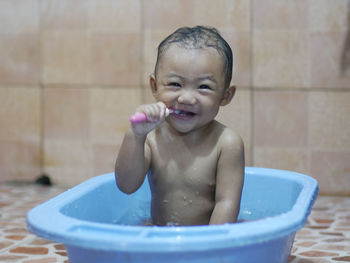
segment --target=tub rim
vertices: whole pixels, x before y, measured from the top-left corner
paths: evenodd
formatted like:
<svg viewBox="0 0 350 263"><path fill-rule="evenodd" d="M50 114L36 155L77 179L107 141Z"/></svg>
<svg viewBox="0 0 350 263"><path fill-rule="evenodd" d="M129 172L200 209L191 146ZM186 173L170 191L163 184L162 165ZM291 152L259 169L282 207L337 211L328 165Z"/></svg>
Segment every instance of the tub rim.
<svg viewBox="0 0 350 263"><path fill-rule="evenodd" d="M67 216L60 212L60 208L100 185L114 180L114 173L109 173L94 177L53 198L31 210L27 216L27 224L29 231L43 238L62 243L69 246L108 251L143 252L175 252L198 251L239 247L265 242L286 236L293 235L298 230L303 227L318 193L318 184L314 178L300 173L284 170L253 167L245 167L245 175L260 175L288 180L301 184L302 188L292 208L285 213L255 221L241 223L206 226L180 226L176 227L142 226L132 226L100 223L83 220ZM52 227L52 222L55 222L55 228Z"/></svg>

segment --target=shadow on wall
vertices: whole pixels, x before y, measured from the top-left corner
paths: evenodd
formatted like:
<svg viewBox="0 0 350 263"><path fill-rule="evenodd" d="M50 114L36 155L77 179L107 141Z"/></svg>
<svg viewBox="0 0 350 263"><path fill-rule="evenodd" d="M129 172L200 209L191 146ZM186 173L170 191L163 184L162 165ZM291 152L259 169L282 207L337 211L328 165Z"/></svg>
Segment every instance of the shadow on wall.
<svg viewBox="0 0 350 263"><path fill-rule="evenodd" d="M341 62L340 68L341 66L341 72L343 76L350 67L350 1L348 2L347 15L347 21L348 19L347 28L347 32L345 38L341 59L340 64Z"/></svg>

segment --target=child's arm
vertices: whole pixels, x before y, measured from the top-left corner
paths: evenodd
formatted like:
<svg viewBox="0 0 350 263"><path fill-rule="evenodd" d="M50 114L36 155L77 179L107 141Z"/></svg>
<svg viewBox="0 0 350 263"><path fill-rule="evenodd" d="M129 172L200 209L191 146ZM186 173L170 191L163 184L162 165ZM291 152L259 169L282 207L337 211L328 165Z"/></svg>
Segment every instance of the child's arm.
<svg viewBox="0 0 350 263"><path fill-rule="evenodd" d="M239 213L241 196L244 178L244 169L245 165L244 160L244 146L240 137L229 131L222 139L222 148L218 162L216 181L215 206L210 219L210 224L219 224L236 222Z"/></svg>
<svg viewBox="0 0 350 263"><path fill-rule="evenodd" d="M163 102L159 102L154 104L140 106L137 110L137 112L145 112L148 121L144 123L134 123L126 133L123 140L117 159L115 167L115 176L117 184L120 190L126 193L130 194L136 191L142 184L151 162L151 151L146 141L148 133L162 123L165 118L165 106Z"/></svg>

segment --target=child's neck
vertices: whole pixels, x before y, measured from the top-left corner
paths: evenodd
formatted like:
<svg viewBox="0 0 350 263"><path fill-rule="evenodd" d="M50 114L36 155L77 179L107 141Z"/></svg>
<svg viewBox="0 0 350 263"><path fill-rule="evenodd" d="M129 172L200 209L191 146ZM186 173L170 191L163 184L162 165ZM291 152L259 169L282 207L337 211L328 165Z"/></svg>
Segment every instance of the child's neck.
<svg viewBox="0 0 350 263"><path fill-rule="evenodd" d="M201 127L191 131L190 132L182 133L176 130L170 125L166 121L165 126L168 131L169 135L173 136L174 137L181 137L181 138L184 142L195 143L203 141L203 137L204 139L213 129L216 123L216 120L212 120L212 121L205 125Z"/></svg>

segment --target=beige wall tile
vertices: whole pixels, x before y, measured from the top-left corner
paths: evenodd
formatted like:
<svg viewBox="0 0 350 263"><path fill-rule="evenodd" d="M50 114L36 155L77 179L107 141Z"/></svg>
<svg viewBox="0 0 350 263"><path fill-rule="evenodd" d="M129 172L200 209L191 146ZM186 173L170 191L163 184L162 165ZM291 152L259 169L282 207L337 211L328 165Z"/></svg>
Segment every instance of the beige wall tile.
<svg viewBox="0 0 350 263"><path fill-rule="evenodd" d="M88 21L89 1L83 0L76 0L72 1L68 0L52 0L48 1L40 1L40 21L42 29L46 30L50 29L77 30L81 30L86 29L88 25Z"/></svg>
<svg viewBox="0 0 350 263"><path fill-rule="evenodd" d="M231 48L233 53L233 68L232 83L237 86L242 87L250 87L252 83L251 82L252 73L251 56L251 35L249 31L240 31L238 32L234 30L226 30L221 32L223 37L227 41Z"/></svg>
<svg viewBox="0 0 350 263"><path fill-rule="evenodd" d="M308 29L309 25L309 10L308 6L309 0L288 0L284 1L266 0L254 0L253 3L254 28L259 29L289 30L291 29L304 30Z"/></svg>
<svg viewBox="0 0 350 263"><path fill-rule="evenodd" d="M311 175L318 180L321 194L325 194L350 195L350 189L350 150L342 152L340 151L337 152L333 151L316 151L312 152L311 159Z"/></svg>
<svg viewBox="0 0 350 263"><path fill-rule="evenodd" d="M39 84L40 61L39 38L39 33L23 33L21 34L0 34L0 56L1 60L0 65L0 83L5 84Z"/></svg>
<svg viewBox="0 0 350 263"><path fill-rule="evenodd" d="M133 88L130 87L126 88L111 89L95 88L90 90L90 99L91 139L94 143L109 143L113 145L116 145L121 142L124 135L129 126L129 118L135 111L137 106L142 103L142 92L140 88Z"/></svg>
<svg viewBox="0 0 350 263"><path fill-rule="evenodd" d="M254 166L260 167L264 167L278 169L289 170L307 174L309 173L309 156L307 148L300 147L300 148L285 147L281 148L275 148L267 146L262 147L258 147L254 148Z"/></svg>
<svg viewBox="0 0 350 263"><path fill-rule="evenodd" d="M1 125L0 132L0 140L20 142L21 141L39 142L40 140L41 121L40 112L40 92L39 88L31 87L8 87L2 86L0 89L0 103L1 107L0 114L0 121Z"/></svg>
<svg viewBox="0 0 350 263"><path fill-rule="evenodd" d="M83 142L64 140L60 140L46 139L44 146L44 170L52 179L54 183L65 186L70 187L82 182L93 176L92 168L91 146L87 141Z"/></svg>
<svg viewBox="0 0 350 263"><path fill-rule="evenodd" d="M1 138L0 141L0 181L13 180L33 180L40 175L41 165L41 155L40 142L36 141L25 141L21 140L15 141L6 141Z"/></svg>
<svg viewBox="0 0 350 263"><path fill-rule="evenodd" d="M150 86L151 85L147 85L142 87L143 89L143 103L152 103L156 101L156 100L153 96Z"/></svg>
<svg viewBox="0 0 350 263"><path fill-rule="evenodd" d="M235 1L218 0L214 1L208 0L196 0L193 12L194 16L194 23L201 25L208 25L216 27L220 29L244 30L245 31L250 29L250 23L251 19L250 12L250 1L241 0Z"/></svg>
<svg viewBox="0 0 350 263"><path fill-rule="evenodd" d="M350 5L348 0L336 0L338 1L330 0L309 0L310 26L312 31L322 31L347 30L348 26L348 16Z"/></svg>
<svg viewBox="0 0 350 263"><path fill-rule="evenodd" d="M107 0L89 0L89 29L93 32L120 32L135 33L140 31L141 21L141 0L113 0L115 1ZM148 1L144 1L145 3Z"/></svg>
<svg viewBox="0 0 350 263"><path fill-rule="evenodd" d="M30 0L26 1L20 0L6 0L0 2L0 56L1 60L0 65L0 83L9 84L37 84L39 81L39 59L40 61L39 54L39 0Z"/></svg>
<svg viewBox="0 0 350 263"><path fill-rule="evenodd" d="M350 92L310 92L310 142L313 149L326 149L349 150L350 148Z"/></svg>
<svg viewBox="0 0 350 263"><path fill-rule="evenodd" d="M115 85L140 85L140 35L136 33L95 33L91 35L91 55L92 59L91 74L91 82L93 83Z"/></svg>
<svg viewBox="0 0 350 263"><path fill-rule="evenodd" d="M240 87L233 101L219 112L218 119L240 133L245 143L247 165L252 165L292 170L311 174L320 182L321 192L329 194L349 194L349 188L350 110L349 105L350 69L342 71L342 64L345 60L344 46L349 24L350 0L287 0L283 1L265 0L246 1L174 0L170 1L156 0L78 0L74 1L64 0L2 0L0 4L0 104L0 180L9 178L32 179L40 173L40 164L44 158L44 168L53 178L56 183L71 186L98 174L113 171L115 159L131 115L139 104L155 102L149 89L149 75L154 70L157 46L164 38L180 26L192 26L198 24L211 25L217 27L230 44L236 56L233 83ZM38 87L40 83L46 87L42 90Z"/></svg>
<svg viewBox="0 0 350 263"><path fill-rule="evenodd" d="M4 0L0 2L0 33L3 34L8 33L12 34L33 33L37 33L39 30L39 0Z"/></svg>
<svg viewBox="0 0 350 263"><path fill-rule="evenodd" d="M307 33L300 31L282 31L256 30L254 33L253 64L254 75L253 79L254 87L309 87L310 81L309 62L309 37Z"/></svg>
<svg viewBox="0 0 350 263"><path fill-rule="evenodd" d="M89 34L85 31L78 30L76 31L43 31L41 38L41 46L42 50L41 54L42 58L42 79L43 83L64 83L83 84L87 84L90 78L89 74L91 70L90 49L90 39Z"/></svg>
<svg viewBox="0 0 350 263"><path fill-rule="evenodd" d="M342 50L345 48L346 31L341 31L337 32L326 32L312 33L310 37L311 45L310 51L311 51L310 59L311 65L311 82L313 87L332 88L350 88L350 66L346 68L342 65L344 58L345 60L346 52ZM348 58L348 64L350 65L350 58ZM350 53L349 49L346 53Z"/></svg>
<svg viewBox="0 0 350 263"><path fill-rule="evenodd" d="M308 141L308 96L305 92L289 91L255 91L254 96L254 146L285 147L299 147L307 145Z"/></svg>
<svg viewBox="0 0 350 263"><path fill-rule="evenodd" d="M49 87L45 87L44 92L44 132L45 140L52 140L50 139L69 141L86 141L89 137L89 114L90 110L89 105L89 90L80 88L66 88L63 86Z"/></svg>
<svg viewBox="0 0 350 263"><path fill-rule="evenodd" d="M217 120L239 133L242 138L244 142L245 148L245 157L246 165L252 165L251 150L250 152L251 144L251 90L241 89L238 88L234 97L230 104L220 108Z"/></svg>
<svg viewBox="0 0 350 263"><path fill-rule="evenodd" d="M174 0L170 1L156 0L148 0L143 2L144 29L148 29L159 30L159 29L164 30L171 32L181 26L189 26L194 25L194 12L195 4L193 0Z"/></svg>
<svg viewBox="0 0 350 263"><path fill-rule="evenodd" d="M142 84L145 85L149 85L149 76L154 73L154 68L156 63L157 55L157 50L158 46L162 40L168 36L169 34L173 32L174 31L147 29L146 28L143 32L143 38L142 43L143 41L142 54Z"/></svg>
<svg viewBox="0 0 350 263"><path fill-rule="evenodd" d="M9 180L32 180L40 174L41 157L40 140L41 131L40 100L40 92L39 88L31 87L20 87L0 86L0 105L2 105L0 113L0 181Z"/></svg>
<svg viewBox="0 0 350 263"><path fill-rule="evenodd" d="M115 162L121 145L121 141L119 141L114 144L93 144L92 148L93 168L93 173L94 175L98 175L106 173L114 172Z"/></svg>

